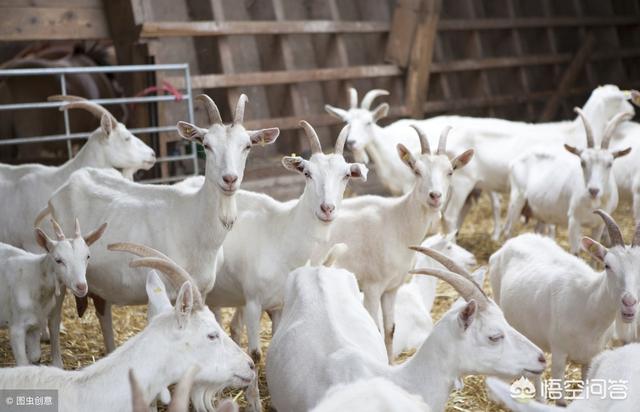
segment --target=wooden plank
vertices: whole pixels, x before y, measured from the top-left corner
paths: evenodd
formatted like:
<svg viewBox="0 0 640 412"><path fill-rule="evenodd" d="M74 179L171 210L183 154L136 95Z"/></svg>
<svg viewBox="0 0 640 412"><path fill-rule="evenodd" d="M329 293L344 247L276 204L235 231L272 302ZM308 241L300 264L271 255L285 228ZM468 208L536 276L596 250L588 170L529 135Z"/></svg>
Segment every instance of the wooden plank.
<svg viewBox="0 0 640 412"><path fill-rule="evenodd" d="M598 26L611 26L638 25L637 17L615 16L617 17L553 17L509 18L466 19L441 19L437 30L446 31L490 30L518 29L531 28L561 27Z"/></svg>
<svg viewBox="0 0 640 412"><path fill-rule="evenodd" d="M353 21L349 22L324 20L288 20L286 21L207 21L185 22L144 22L140 37L180 37L246 35L268 35L301 34L366 33L383 33L389 31L389 22L369 22Z"/></svg>
<svg viewBox="0 0 640 412"><path fill-rule="evenodd" d="M415 34L408 71L405 89L405 105L408 109L412 117L421 117L423 112L423 105L427 97L429 81L429 77L433 55L436 35L440 12L442 4L442 0L423 0L419 24Z"/></svg>
<svg viewBox="0 0 640 412"><path fill-rule="evenodd" d="M198 75L192 76L192 85L193 89L208 88L217 88L282 84L323 81L398 76L403 72L394 65L379 65L377 66L358 66L339 68L330 68L295 70L288 71L286 70L228 74L220 74ZM167 80L180 89L184 87L184 80L180 77L168 77Z"/></svg>
<svg viewBox="0 0 640 412"><path fill-rule="evenodd" d="M522 38L518 29L512 29L511 33L515 54L517 56L523 56L524 52L522 42L523 44ZM526 94L530 93L531 89L527 70L524 66L518 67L518 75L520 83L520 86ZM513 19L516 18L515 0L507 0L507 9L509 18ZM530 101L526 106L529 121L534 119L534 108Z"/></svg>
<svg viewBox="0 0 640 412"><path fill-rule="evenodd" d="M400 0L395 7L385 54L385 61L389 62L404 68L408 66L413 40L418 22L418 14L421 4L420 0Z"/></svg>
<svg viewBox="0 0 640 412"><path fill-rule="evenodd" d="M560 82L556 90L551 98L547 103L539 119L540 122L547 122L552 120L555 116L561 103L561 99L567 90L574 84L585 64L587 62L595 43L595 38L590 34L578 51L564 73Z"/></svg>
<svg viewBox="0 0 640 412"><path fill-rule="evenodd" d="M100 39L109 38L109 32L103 10L96 8L41 8L19 7L0 8L0 41L59 40L90 39Z"/></svg>
<svg viewBox="0 0 640 412"><path fill-rule="evenodd" d="M477 59L481 59L485 58L485 54L479 30L472 30L472 46L475 51L473 58ZM487 72L483 70L478 73L479 90L480 89L486 98L493 95ZM474 5L474 0L467 0L466 5L468 14L471 19L476 20L482 17L477 15ZM495 111L493 107L489 106L488 116L495 117ZM477 3L482 7L483 3Z"/></svg>
<svg viewBox="0 0 640 412"><path fill-rule="evenodd" d="M43 8L87 8L102 9L103 7L102 0L0 0L0 8L11 7L20 7Z"/></svg>

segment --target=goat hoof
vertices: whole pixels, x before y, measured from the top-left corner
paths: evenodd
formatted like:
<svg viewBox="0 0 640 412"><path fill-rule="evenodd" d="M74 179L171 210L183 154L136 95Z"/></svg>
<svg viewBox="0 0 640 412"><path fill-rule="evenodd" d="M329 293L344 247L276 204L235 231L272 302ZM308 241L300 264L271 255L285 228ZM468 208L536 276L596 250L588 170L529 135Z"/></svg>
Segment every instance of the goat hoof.
<svg viewBox="0 0 640 412"><path fill-rule="evenodd" d="M251 357L252 359L256 365L260 362L261 358L261 354L260 350L254 350L252 351L251 352Z"/></svg>

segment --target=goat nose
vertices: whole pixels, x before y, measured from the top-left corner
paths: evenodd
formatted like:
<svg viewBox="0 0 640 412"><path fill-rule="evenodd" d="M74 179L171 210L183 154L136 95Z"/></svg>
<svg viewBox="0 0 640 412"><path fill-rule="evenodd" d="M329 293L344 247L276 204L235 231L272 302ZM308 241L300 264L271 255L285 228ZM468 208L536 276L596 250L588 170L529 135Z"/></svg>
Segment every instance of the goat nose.
<svg viewBox="0 0 640 412"><path fill-rule="evenodd" d="M223 181L229 185L233 184L238 180L238 176L236 175L227 174L222 176Z"/></svg>
<svg viewBox="0 0 640 412"><path fill-rule="evenodd" d="M597 188L589 188L589 190L588 190L591 196L591 197L595 198L598 194L600 190Z"/></svg>
<svg viewBox="0 0 640 412"><path fill-rule="evenodd" d="M249 367L251 370L255 370L255 365L253 361L250 361L249 363Z"/></svg>
<svg viewBox="0 0 640 412"><path fill-rule="evenodd" d="M433 191L429 193L429 197L434 200L439 200L441 198L442 194L440 192L436 191Z"/></svg>
<svg viewBox="0 0 640 412"><path fill-rule="evenodd" d="M545 354L540 354L538 358L538 360L541 364L545 365L546 363L546 359L544 355Z"/></svg>
<svg viewBox="0 0 640 412"><path fill-rule="evenodd" d="M323 213L328 214L332 213L335 209L335 205L332 204L322 203L320 207Z"/></svg>
<svg viewBox="0 0 640 412"><path fill-rule="evenodd" d="M80 292L85 292L87 289L87 284L85 283L76 283L75 286L76 290Z"/></svg>
<svg viewBox="0 0 640 412"><path fill-rule="evenodd" d="M622 301L625 306L632 306L636 304L637 303L637 299L630 294L625 294L623 297Z"/></svg>

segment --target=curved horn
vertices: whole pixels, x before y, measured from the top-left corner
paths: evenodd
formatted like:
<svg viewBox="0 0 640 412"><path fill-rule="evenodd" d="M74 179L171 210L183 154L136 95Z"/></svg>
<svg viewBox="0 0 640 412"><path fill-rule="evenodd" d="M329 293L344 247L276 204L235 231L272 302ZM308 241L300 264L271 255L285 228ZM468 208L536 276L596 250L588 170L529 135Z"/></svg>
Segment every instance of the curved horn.
<svg viewBox="0 0 640 412"><path fill-rule="evenodd" d="M336 141L335 148L335 154L342 155L343 155L344 147L346 143L349 133L350 129L350 125L346 124L342 129Z"/></svg>
<svg viewBox="0 0 640 412"><path fill-rule="evenodd" d="M609 147L610 141L617 127L623 122L629 120L633 117L632 113L625 112L621 112L615 116L608 122L604 132L601 144L601 149L608 149Z"/></svg>
<svg viewBox="0 0 640 412"><path fill-rule="evenodd" d="M618 225L612 217L602 209L598 209L593 212L600 216L604 222L608 231L611 243L611 246L624 246L624 241L620 229Z"/></svg>
<svg viewBox="0 0 640 412"><path fill-rule="evenodd" d="M81 230L79 220L77 217L75 220L75 236L77 237L81 237Z"/></svg>
<svg viewBox="0 0 640 412"><path fill-rule="evenodd" d="M348 88L349 99L349 103L350 109L357 108L358 104L358 93L356 89L352 87Z"/></svg>
<svg viewBox="0 0 640 412"><path fill-rule="evenodd" d="M436 277L450 284L466 301L475 300L481 310L486 308L489 301L487 297L478 286L475 282L450 271L432 268L420 268L409 271L409 273L413 275L428 275Z"/></svg>
<svg viewBox="0 0 640 412"><path fill-rule="evenodd" d="M244 94L241 94L237 102L236 108L233 121L234 124L242 124L244 120L244 114L246 102L248 101L248 97L243 93Z"/></svg>
<svg viewBox="0 0 640 412"><path fill-rule="evenodd" d="M168 256L157 250L148 246L130 242L120 242L107 245L107 249L111 251L128 252L133 254L139 257L155 257L167 260L171 260Z"/></svg>
<svg viewBox="0 0 640 412"><path fill-rule="evenodd" d="M368 91L363 98L361 104L361 108L369 110L371 105L376 98L380 96L385 96L390 94L387 90L379 89L374 89L369 91Z"/></svg>
<svg viewBox="0 0 640 412"><path fill-rule="evenodd" d="M204 94L200 94L195 97L195 100L202 102L207 112L209 121L212 124L222 124L222 119L219 110L216 105L214 101L208 95Z"/></svg>
<svg viewBox="0 0 640 412"><path fill-rule="evenodd" d="M640 221L636 227L632 243L632 246L636 247L640 247Z"/></svg>
<svg viewBox="0 0 640 412"><path fill-rule="evenodd" d="M443 254L433 249L421 246L410 246L409 249L419 252L429 257L439 263L443 266L448 270L458 274L468 279L473 281L471 274L463 267L459 265L451 259Z"/></svg>
<svg viewBox="0 0 640 412"><path fill-rule="evenodd" d="M587 144L587 148L593 148L594 146L594 142L593 131L591 126L584 113L580 108L574 106L574 110L579 116L582 120L585 129Z"/></svg>
<svg viewBox="0 0 640 412"><path fill-rule="evenodd" d="M441 133L436 154L443 155L447 154L446 153L447 138L449 133L452 128L451 126L445 126L445 127Z"/></svg>
<svg viewBox="0 0 640 412"><path fill-rule="evenodd" d="M426 134L419 128L415 125L414 124L410 125L416 132L420 140L421 149L421 153L423 154L427 154L427 155L431 154L430 146Z"/></svg>
<svg viewBox="0 0 640 412"><path fill-rule="evenodd" d="M57 240L64 240L65 238L64 232L58 222L53 218L50 219L50 220L54 230Z"/></svg>
<svg viewBox="0 0 640 412"><path fill-rule="evenodd" d="M117 127L117 121L113 115L105 108L98 104L77 96L67 96L55 95L48 98L49 101L63 101L67 103L60 106L59 110L80 109L86 110L99 119L101 119L103 115L107 115L111 122L113 128Z"/></svg>
<svg viewBox="0 0 640 412"><path fill-rule="evenodd" d="M311 149L312 154L322 153L321 145L317 134L313 127L305 120L300 120L299 124L304 130L305 134L308 138Z"/></svg>
<svg viewBox="0 0 640 412"><path fill-rule="evenodd" d="M185 282L190 282L193 288L194 298L194 309L201 309L204 305L201 294L192 278L188 272L174 262L170 260L154 257L147 257L135 259L130 262L129 266L133 268L146 267L158 270L165 274L172 284L175 289L179 289Z"/></svg>

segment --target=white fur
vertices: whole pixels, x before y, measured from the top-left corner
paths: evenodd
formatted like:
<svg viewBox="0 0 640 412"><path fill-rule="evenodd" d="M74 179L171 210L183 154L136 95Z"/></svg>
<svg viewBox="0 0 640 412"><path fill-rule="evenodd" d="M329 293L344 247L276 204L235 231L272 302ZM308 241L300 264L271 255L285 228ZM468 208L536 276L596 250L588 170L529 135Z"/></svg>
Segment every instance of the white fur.
<svg viewBox="0 0 640 412"><path fill-rule="evenodd" d="M418 396L410 394L389 380L378 377L379 378L366 379L349 384L337 385L330 389L322 401L310 412L334 412L338 411L361 412L385 412L392 411L415 412L428 412L432 410Z"/></svg>
<svg viewBox="0 0 640 412"><path fill-rule="evenodd" d="M397 290L404 282L407 273L413 266L415 253L408 247L419 244L424 240L428 229L440 216L440 210L451 189L451 178L471 160L474 151L467 151L454 159L450 159L446 154L420 154L415 156L402 145L398 145L397 156L402 158L406 168L417 176L413 189L402 197L390 198L375 196L364 196L344 200L342 210L331 231L329 244L344 243L349 247L348 255L338 260L337 266L347 269L356 275L361 289L364 294L364 305L374 319L378 319L382 308L382 324L380 328L384 333L389 358L392 359L392 339L395 317L394 312ZM432 194L441 195L437 200L433 201ZM431 146L433 153L436 146Z"/></svg>
<svg viewBox="0 0 640 412"><path fill-rule="evenodd" d="M107 235L103 238L103 245L125 241L147 245L165 254L191 274L198 288L204 295L213 287L217 252L236 219L236 192L242 181L246 159L252 145L271 143L278 137L279 129L248 131L239 123L228 125L214 123L208 130L183 122L178 122L178 130L182 137L203 144L206 154L206 168L204 182L200 189L189 191L170 186L144 185L128 181L117 175L100 170L88 168L75 172L63 186L50 198L48 210L66 228L76 215L89 223L105 219L112 223ZM146 269L131 270L122 256L103 247L97 249L87 271L90 292L106 300L106 314L99 318L107 352L115 348L111 318L111 304L124 305L145 304L147 300L144 281ZM224 180L227 175L236 179L230 183Z"/></svg>
<svg viewBox="0 0 640 412"><path fill-rule="evenodd" d="M393 337L393 358L397 357L401 353L408 350L418 348L428 336L433 328L433 322L431 316L431 309L435 298L437 279L429 276L413 276L408 283L403 284L398 291L395 310L395 329ZM469 269L476 265L476 259L471 253L454 243L456 232L447 235L439 234L426 238L422 245L440 252ZM431 267L440 268L441 265L423 254L417 254L415 268L427 268Z"/></svg>
<svg viewBox="0 0 640 412"><path fill-rule="evenodd" d="M617 312L626 310L622 298L628 293L637 300L638 282L637 269L640 264L640 248L615 246L607 250L596 242L584 239L584 247L602 251L604 262L610 268L602 272L596 272L582 260L566 252L552 240L535 234L524 234L509 241L490 258L490 279L494 297L504 312L507 321L544 350L553 353L552 378L563 379L566 361L570 360L587 366L593 357L603 349L608 339L608 330L613 322ZM637 303L631 309L635 314Z"/></svg>
<svg viewBox="0 0 640 412"><path fill-rule="evenodd" d="M285 168L305 176L305 189L299 199L283 202L279 202L264 194L242 191L238 192L238 219L223 245L223 262L220 267L213 290L208 295L206 301L211 308L238 307L232 326L232 337L238 342L243 320L247 327L248 348L253 359L258 362L260 358L260 321L263 310L271 314L275 330L282 305L286 276L293 269L303 265L311 259L319 259L322 246L327 242L332 222L338 214L347 183L352 178L366 180L367 169L364 165L346 163L341 154L314 153L308 161L299 157L284 157L282 161ZM257 385L250 401L259 406Z"/></svg>
<svg viewBox="0 0 640 412"><path fill-rule="evenodd" d="M217 385L219 389L229 386L240 386L255 378L252 361L222 330L209 309L192 310L193 301L191 284L185 283L178 294L176 306L156 316L145 329L108 356L85 368L77 371L65 371L58 368L30 366L0 369L0 389L57 389L59 396L59 407L61 411L81 411L106 412L131 410L132 401L128 377L129 368L135 370L142 389L143 399L152 399L165 387L176 382L195 364L201 367L194 379ZM160 296L149 295L150 300L159 299L168 300L167 294ZM149 276L157 276L154 271Z"/></svg>
<svg viewBox="0 0 640 412"><path fill-rule="evenodd" d="M444 216L444 231L448 232L459 229L464 217L464 205L472 190L477 187L491 192L503 192L509 189L509 164L512 159L526 150L538 147L560 146L564 143L571 143L580 138L582 131L580 120L534 124L489 118L477 118L457 116L440 116L423 120L399 120L385 127L376 126L371 110L356 107L346 110L329 107L328 111L352 126L347 144L354 152L356 159L367 160L371 158L376 164L376 173L388 189L395 194L405 193L411 188L413 177L394 155L396 143L403 143L415 153L418 149L415 133L408 125L415 124L432 139L438 135L444 125L454 126L449 147L449 153L456 154L469 147L476 149L476 154L468 167L454 178L452 196ZM622 111L633 113L633 107L628 103L629 95L612 84L595 88L584 107L584 111L592 122L596 135L600 135L603 131L607 121ZM497 240L500 232L499 195L492 194L492 205L494 209L494 225L493 238Z"/></svg>
<svg viewBox="0 0 640 412"><path fill-rule="evenodd" d="M87 141L75 156L64 164L56 167L33 164L16 166L0 165L0 208L3 212L3 218L0 223L0 241L35 252L38 247L34 244L32 228L34 220L54 191L65 182L74 171L87 167L103 168L107 169L114 168L149 169L155 163L155 153L146 144L129 132L123 124L119 123L108 135L102 128L96 129L89 137Z"/></svg>
<svg viewBox="0 0 640 412"><path fill-rule="evenodd" d="M533 401L525 403L516 402L511 396L509 387L503 382L493 378L487 378L488 392L495 400L503 404L515 412L600 412L604 411L611 412L626 412L635 410L640 403L640 344L631 344L611 350L604 351L594 359L587 376L587 380L605 382L605 387L615 382L620 383L624 381L626 397L622 399L613 399L609 396L602 397L597 395L592 395L585 399L578 399L574 401L566 408L562 408L539 403Z"/></svg>
<svg viewBox="0 0 640 412"><path fill-rule="evenodd" d="M40 229L36 230L35 237L39 246L45 250L46 254L34 254L0 242L0 260L3 264L0 268L0 282L3 286L0 290L0 327L9 327L12 349L16 362L20 366L39 361L41 353L40 342L42 327L47 322L61 288L68 287L76 296L84 296L87 292L86 268L90 257L89 248L103 233L106 225L102 226L83 239L79 225L76 221L76 232L74 237L67 239L56 225L56 240L51 239Z"/></svg>
<svg viewBox="0 0 640 412"><path fill-rule="evenodd" d="M292 272L287 280L282 318L268 349L266 374L272 403L277 410L292 412L306 411L316 406L332 386L383 376L409 393L418 395L435 411L442 411L456 377L467 374L496 374L510 376L519 375L524 369L543 370L539 359L542 352L507 324L499 308L490 302L485 310L478 310L463 322L461 313L475 306L475 301L446 313L435 326L432 333L414 356L402 365L389 366L384 342L373 320L360 302L358 285L354 275L344 269L320 267L301 267ZM504 338L492 343L489 338L501 333Z"/></svg>
<svg viewBox="0 0 640 412"><path fill-rule="evenodd" d="M528 204L534 216L544 223L568 226L570 249L573 254L578 253L583 226L591 228L593 238L599 241L604 227L602 220L591 212L596 209L602 209L611 214L618 206L618 191L612 167L619 152L607 149L597 148L578 149L577 153L569 153L568 149L556 148L554 149L536 149L514 159L511 165L511 190L508 215L504 230L505 237L509 237L513 228L516 223L525 204ZM591 195L590 190L597 190L597 196Z"/></svg>

